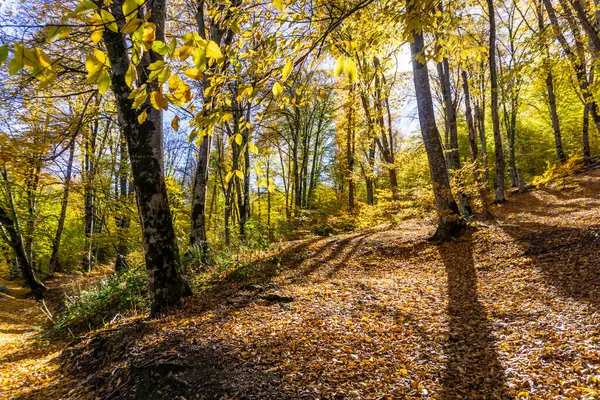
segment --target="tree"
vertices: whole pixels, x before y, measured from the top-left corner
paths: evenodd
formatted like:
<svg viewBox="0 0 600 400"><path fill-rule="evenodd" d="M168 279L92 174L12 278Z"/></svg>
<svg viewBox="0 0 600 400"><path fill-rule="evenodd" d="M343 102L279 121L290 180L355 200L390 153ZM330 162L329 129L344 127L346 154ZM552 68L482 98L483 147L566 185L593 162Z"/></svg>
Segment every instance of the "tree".
<svg viewBox="0 0 600 400"><path fill-rule="evenodd" d="M501 134L500 129L498 93L498 84L496 58L496 31L495 8L493 0L487 0L489 23L489 61L490 75L491 97L491 107L496 166L495 167L495 198L494 203L502 203L506 202L504 191L504 180L505 166Z"/></svg>
<svg viewBox="0 0 600 400"><path fill-rule="evenodd" d="M424 54L424 40L422 32L414 29L412 33L411 51L414 83L421 131L426 150L439 220L436 232L431 239L438 242L443 242L456 235L463 229L464 223L459 213L458 207L453 197L438 130L436 125L428 72Z"/></svg>

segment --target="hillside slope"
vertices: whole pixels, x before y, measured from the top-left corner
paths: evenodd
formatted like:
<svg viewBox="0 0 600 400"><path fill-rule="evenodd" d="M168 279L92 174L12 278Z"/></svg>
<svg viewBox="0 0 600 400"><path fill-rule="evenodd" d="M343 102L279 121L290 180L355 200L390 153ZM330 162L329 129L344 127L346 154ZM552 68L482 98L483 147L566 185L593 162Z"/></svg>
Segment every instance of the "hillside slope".
<svg viewBox="0 0 600 400"><path fill-rule="evenodd" d="M537 399L598 398L600 389L600 172L574 177L554 187L511 197L508 204L494 208L495 221L473 223L468 232L455 242L436 247L425 240L434 227L424 221L409 221L398 227L288 243L281 253L242 271L194 296L172 315L153 322L137 318L86 336L59 354L52 346L40 360L40 344L32 347L27 338L11 331L11 323L25 324L19 307L6 307L10 300L0 298L0 346L21 347L9 354L2 350L0 357L0 397L24 399L45 398L133 398L154 399L237 398L270 399L362 398L367 399L396 398L432 399L453 398L491 399L526 398Z"/></svg>

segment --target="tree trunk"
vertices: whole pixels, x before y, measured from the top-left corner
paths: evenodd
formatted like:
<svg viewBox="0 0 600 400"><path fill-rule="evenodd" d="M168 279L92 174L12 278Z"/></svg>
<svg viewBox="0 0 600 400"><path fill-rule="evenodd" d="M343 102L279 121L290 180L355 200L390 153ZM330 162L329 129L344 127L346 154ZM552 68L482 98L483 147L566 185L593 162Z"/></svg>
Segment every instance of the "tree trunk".
<svg viewBox="0 0 600 400"><path fill-rule="evenodd" d="M111 86L117 101L117 106L120 120L127 143L142 228L142 239L149 278L149 295L151 302L151 318L166 312L172 306L180 304L183 296L191 295L191 289L178 270L180 262L178 249L169 206L163 171L162 146L162 110L154 109L147 100L142 106L148 113L148 117L141 125L137 120L137 111L132 108L132 101L128 98L131 92L125 81L125 77L129 64L129 59L125 39L121 34L105 29L103 34L111 65ZM165 42L166 1L156 0L152 2L150 22L156 23L156 39ZM118 21L123 22L122 1L113 1L112 13ZM163 58L151 50L148 59L143 62L143 67L147 68L148 64ZM152 89L156 90L155 85L150 85Z"/></svg>
<svg viewBox="0 0 600 400"><path fill-rule="evenodd" d="M347 107L348 107L347 122L347 169L348 191L348 210L352 212L355 207L354 188L354 181L353 177L354 171L354 112L353 107L354 95L353 97L354 89L354 84L350 83Z"/></svg>
<svg viewBox="0 0 600 400"><path fill-rule="evenodd" d="M413 76L421 131L429 163L434 194L439 220L437 229L431 240L438 242L446 241L460 233L464 226L464 222L460 216L458 207L452 195L445 161L439 134L436 123L427 67L426 63L421 63L416 57L423 57L424 41L422 33L414 33L411 45Z"/></svg>
<svg viewBox="0 0 600 400"><path fill-rule="evenodd" d="M559 162L564 164L566 161L566 157L563 149L562 142L559 119L557 111L556 99L554 91L553 78L551 71L547 71L546 82L547 89L553 130L555 142L556 155Z"/></svg>
<svg viewBox="0 0 600 400"><path fill-rule="evenodd" d="M27 286L29 286L33 294L37 298L41 298L46 288L36 277L32 267L28 259L22 239L21 235L16 230L14 222L7 212L0 206L0 223L5 230L9 238L10 244L14 251L16 260L23 275L24 280Z"/></svg>
<svg viewBox="0 0 600 400"><path fill-rule="evenodd" d="M442 63L438 63L438 68L440 75L445 114L449 133L449 148L447 154L447 160L450 170L456 171L460 170L461 166L458 145L458 137L456 111L451 92L450 78L450 74L448 58L444 58ZM461 212L466 217L471 217L473 213L468 196L464 192L459 182L459 201Z"/></svg>
<svg viewBox="0 0 600 400"><path fill-rule="evenodd" d="M495 198L494 203L502 203L506 202L504 190L505 163L504 159L499 117L498 110L498 85L496 61L496 29L494 0L487 0L488 7L490 36L489 39L489 54L491 93L491 107L493 127L496 167L495 165Z"/></svg>
<svg viewBox="0 0 600 400"><path fill-rule="evenodd" d="M470 154L471 162L475 164L475 168L473 172L474 179L477 186L481 202L482 202L482 215L484 219L490 219L491 215L487 204L485 184L480 175L478 158L477 135L471 105L467 73L463 70L461 74L463 82L463 89L465 100L465 110L468 133Z"/></svg>
<svg viewBox="0 0 600 400"><path fill-rule="evenodd" d="M125 233L126 233L130 225L130 219L126 214L126 203L130 195L129 184L129 164L127 158L127 150L125 140L121 140L120 146L120 151L119 174L118 179L119 183L118 188L118 197L120 202L119 206L121 215L117 219L117 227L118 243L116 248L115 271L119 272L128 268L127 260L128 246Z"/></svg>
<svg viewBox="0 0 600 400"><path fill-rule="evenodd" d="M48 268L49 274L53 274L53 272L61 269L58 260L58 253L65 220L68 203L73 162L76 142L75 137L73 137L69 150L69 157L65 174L63 194L61 205L61 210L58 221L58 224L55 236L52 243L52 250Z"/></svg>

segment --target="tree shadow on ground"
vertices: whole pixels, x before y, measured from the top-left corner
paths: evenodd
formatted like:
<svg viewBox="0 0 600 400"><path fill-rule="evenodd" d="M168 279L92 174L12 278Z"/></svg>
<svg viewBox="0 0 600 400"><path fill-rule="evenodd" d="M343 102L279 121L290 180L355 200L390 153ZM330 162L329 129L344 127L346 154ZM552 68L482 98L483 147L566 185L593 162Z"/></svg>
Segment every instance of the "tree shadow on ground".
<svg viewBox="0 0 600 400"><path fill-rule="evenodd" d="M439 246L439 252L447 272L447 294L448 298L447 311L449 320L448 325L448 341L446 345L447 362L446 369L441 381L443 398L507 399L507 392L505 373L497 354L497 346L490 321L487 318L485 309L478 296L476 271L474 263L471 236L468 234L457 242Z"/></svg>
<svg viewBox="0 0 600 400"><path fill-rule="evenodd" d="M216 341L209 342L182 341L179 335L160 335L150 346L138 347L139 342L144 340L153 330L146 322L140 320L118 330L92 336L76 346L66 350L54 362L60 364L62 373L51 384L29 392L25 386L23 393L14 395L14 400L23 400L47 398L57 394L60 399L68 389L68 398L121 399L139 399L148 400L190 398L200 395L202 399L242 398L253 399L263 398L274 399L286 399L290 397L282 391L280 380L277 375L247 365L231 356L231 350L225 345Z"/></svg>
<svg viewBox="0 0 600 400"><path fill-rule="evenodd" d="M532 222L521 223L518 227L506 226L502 229L523 245L523 254L531 259L533 265L541 274L547 283L556 288L561 295L580 302L588 303L597 309L600 308L600 248L600 224L578 228L574 227L558 227Z"/></svg>

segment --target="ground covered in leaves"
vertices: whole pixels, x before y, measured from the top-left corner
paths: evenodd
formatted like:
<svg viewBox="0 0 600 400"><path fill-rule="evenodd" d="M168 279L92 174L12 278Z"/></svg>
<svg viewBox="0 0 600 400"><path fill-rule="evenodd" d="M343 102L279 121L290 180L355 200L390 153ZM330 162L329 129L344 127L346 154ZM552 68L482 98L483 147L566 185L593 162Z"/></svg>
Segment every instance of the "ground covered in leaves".
<svg viewBox="0 0 600 400"><path fill-rule="evenodd" d="M409 221L397 227L326 238L317 238L285 244L282 251L211 284L171 315L153 322L134 317L77 339L59 352L59 345L31 341L33 325L39 324L44 315L32 300L0 299L0 397L23 399L45 398L246 399L511 399L600 399L600 172L574 177L550 187L510 197L510 203L494 208L495 221L474 223L462 238L438 247L425 241L434 228L425 221Z"/></svg>

